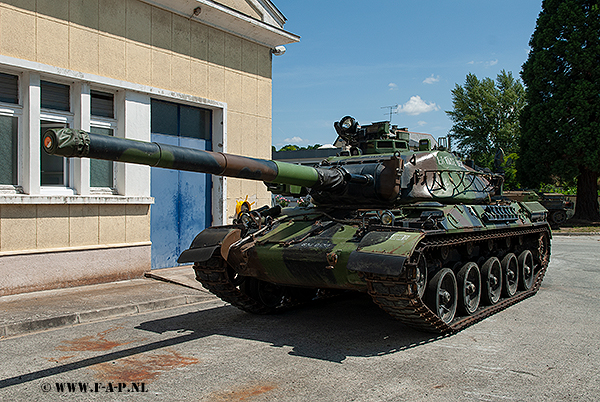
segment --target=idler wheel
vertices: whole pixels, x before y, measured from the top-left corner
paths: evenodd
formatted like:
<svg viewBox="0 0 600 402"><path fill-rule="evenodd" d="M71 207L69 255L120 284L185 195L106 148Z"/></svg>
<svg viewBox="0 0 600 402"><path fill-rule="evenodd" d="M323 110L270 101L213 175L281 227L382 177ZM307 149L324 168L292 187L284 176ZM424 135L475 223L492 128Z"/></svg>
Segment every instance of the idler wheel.
<svg viewBox="0 0 600 402"><path fill-rule="evenodd" d="M472 262L465 263L457 274L458 288L458 309L461 314L470 315L476 311L480 303L481 291L481 278L479 269L476 263Z"/></svg>
<svg viewBox="0 0 600 402"><path fill-rule="evenodd" d="M500 262L497 257L490 257L483 265L481 270L482 284L482 296L484 304L492 305L498 302L500 298L502 289L502 268Z"/></svg>
<svg viewBox="0 0 600 402"><path fill-rule="evenodd" d="M522 290L528 290L532 288L534 277L534 272L533 255L529 250L525 250L518 256L519 276L520 274L519 287Z"/></svg>
<svg viewBox="0 0 600 402"><path fill-rule="evenodd" d="M512 253L508 253L503 259L501 263L502 267L503 279L503 292L504 296L508 297L512 297L517 291L519 275L518 262L516 256Z"/></svg>
<svg viewBox="0 0 600 402"><path fill-rule="evenodd" d="M454 318L457 306L457 287L456 278L452 270L448 268L442 268L431 280L428 287L428 303L430 307L439 318L446 323L450 323Z"/></svg>

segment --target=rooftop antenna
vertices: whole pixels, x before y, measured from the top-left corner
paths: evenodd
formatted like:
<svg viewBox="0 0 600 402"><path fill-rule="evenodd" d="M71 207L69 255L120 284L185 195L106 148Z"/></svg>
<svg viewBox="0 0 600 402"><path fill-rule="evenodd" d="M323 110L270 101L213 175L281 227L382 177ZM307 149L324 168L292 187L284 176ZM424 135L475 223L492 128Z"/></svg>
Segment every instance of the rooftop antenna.
<svg viewBox="0 0 600 402"><path fill-rule="evenodd" d="M391 124L393 114L397 114L398 104L390 106L388 106L380 107L383 109L388 109L390 110L386 113L384 114L389 115L389 120Z"/></svg>

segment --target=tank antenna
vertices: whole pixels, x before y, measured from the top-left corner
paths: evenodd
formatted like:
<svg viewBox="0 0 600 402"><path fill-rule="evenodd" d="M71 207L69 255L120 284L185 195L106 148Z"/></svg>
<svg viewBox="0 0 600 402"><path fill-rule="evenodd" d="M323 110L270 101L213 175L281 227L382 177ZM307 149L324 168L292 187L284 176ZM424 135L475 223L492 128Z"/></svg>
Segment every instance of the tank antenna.
<svg viewBox="0 0 600 402"><path fill-rule="evenodd" d="M389 109L389 111L384 114L389 115L389 122L391 123L393 114L397 114L398 104L394 105L393 105L381 107L383 109Z"/></svg>

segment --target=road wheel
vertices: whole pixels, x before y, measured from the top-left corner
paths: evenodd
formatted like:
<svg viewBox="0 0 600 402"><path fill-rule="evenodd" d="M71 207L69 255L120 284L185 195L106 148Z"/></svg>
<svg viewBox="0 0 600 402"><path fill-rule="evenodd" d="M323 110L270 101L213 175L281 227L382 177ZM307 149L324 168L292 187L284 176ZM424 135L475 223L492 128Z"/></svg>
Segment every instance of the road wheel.
<svg viewBox="0 0 600 402"><path fill-rule="evenodd" d="M479 305L481 293L481 278L479 269L476 263L470 262L464 265L457 274L458 290L458 309L461 314L470 315L476 311Z"/></svg>
<svg viewBox="0 0 600 402"><path fill-rule="evenodd" d="M528 290L532 287L534 278L534 270L533 255L529 250L525 250L519 255L518 260L520 280L519 281L519 288L523 290Z"/></svg>
<svg viewBox="0 0 600 402"><path fill-rule="evenodd" d="M481 270L482 284L482 294L483 302L488 305L496 304L500 299L502 288L502 270L500 262L497 257L490 257L483 265Z"/></svg>
<svg viewBox="0 0 600 402"><path fill-rule="evenodd" d="M428 287L428 294L429 306L440 319L446 323L450 323L454 318L457 306L457 288L456 277L450 268L442 268L431 280Z"/></svg>
<svg viewBox="0 0 600 402"><path fill-rule="evenodd" d="M508 297L512 297L517 291L519 275L518 262L516 256L512 253L508 253L503 259L501 265L502 265L503 281L503 292L504 296Z"/></svg>

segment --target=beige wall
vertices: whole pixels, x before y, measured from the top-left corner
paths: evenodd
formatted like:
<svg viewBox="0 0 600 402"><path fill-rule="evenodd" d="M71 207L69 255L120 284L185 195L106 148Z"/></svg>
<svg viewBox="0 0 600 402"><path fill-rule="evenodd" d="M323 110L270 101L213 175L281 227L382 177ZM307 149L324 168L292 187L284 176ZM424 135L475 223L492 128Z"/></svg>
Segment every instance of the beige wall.
<svg viewBox="0 0 600 402"><path fill-rule="evenodd" d="M149 205L111 204L102 205L62 204L36 205L15 205L5 204L0 206L0 255L13 253L18 250L47 249L74 247L148 242L150 238Z"/></svg>
<svg viewBox="0 0 600 402"><path fill-rule="evenodd" d="M180 93L227 104L227 152L269 159L271 146L271 54L269 48L136 0L5 0L0 3L0 51L1 55ZM10 204L0 204L0 271L9 282L0 283L0 295L83 283L87 281L125 279L149 269L150 206L129 204ZM235 201L246 196L258 206L270 204L270 196L262 182L227 179L228 218L232 218L235 211ZM223 4L259 20L261 16L243 0L223 0ZM103 261L103 252L107 260L122 260L121 265L96 274L97 265L85 263L91 261ZM20 260L22 267L12 283L9 274ZM65 270L46 269L49 258ZM76 256L82 264L73 262L72 256Z"/></svg>
<svg viewBox="0 0 600 402"><path fill-rule="evenodd" d="M0 3L0 54L173 91L227 103L228 109L227 152L262 158L270 158L271 140L271 54L268 48L136 0L11 0ZM257 206L270 204L270 196L262 182L252 182L230 179L228 183L228 217L232 217L235 210L235 200L246 196L257 201ZM258 14L244 1L229 0L220 2L258 19Z"/></svg>

